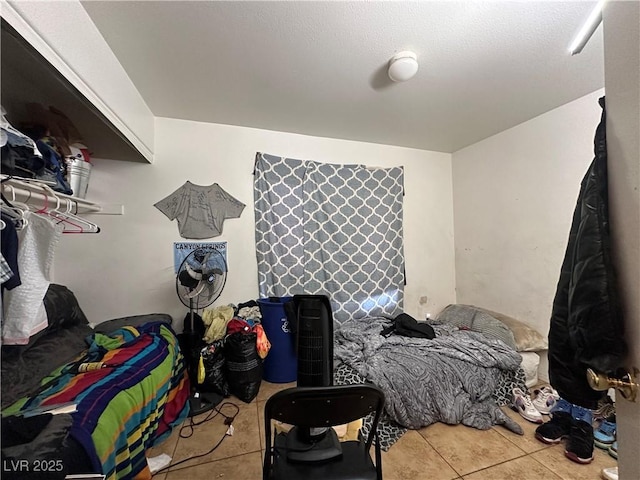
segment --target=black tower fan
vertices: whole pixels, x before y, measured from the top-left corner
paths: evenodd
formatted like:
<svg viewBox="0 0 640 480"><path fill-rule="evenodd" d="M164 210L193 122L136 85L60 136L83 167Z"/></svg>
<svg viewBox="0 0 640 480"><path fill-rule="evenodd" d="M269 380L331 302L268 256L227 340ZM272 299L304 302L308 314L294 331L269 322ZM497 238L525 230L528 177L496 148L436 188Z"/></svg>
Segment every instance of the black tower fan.
<svg viewBox="0 0 640 480"><path fill-rule="evenodd" d="M293 300L296 316L296 338L298 367L297 386L302 387L317 387L333 385L333 320L330 302L326 295L294 295ZM341 457L342 451L336 432L333 428L302 428L297 426L292 428L287 437L287 459L292 462L308 463L313 462L321 462Z"/></svg>
<svg viewBox="0 0 640 480"><path fill-rule="evenodd" d="M297 323L297 349L298 365L297 386L302 387L327 386L333 385L333 321L331 307L328 297L324 295L295 295L293 299L296 311Z"/></svg>

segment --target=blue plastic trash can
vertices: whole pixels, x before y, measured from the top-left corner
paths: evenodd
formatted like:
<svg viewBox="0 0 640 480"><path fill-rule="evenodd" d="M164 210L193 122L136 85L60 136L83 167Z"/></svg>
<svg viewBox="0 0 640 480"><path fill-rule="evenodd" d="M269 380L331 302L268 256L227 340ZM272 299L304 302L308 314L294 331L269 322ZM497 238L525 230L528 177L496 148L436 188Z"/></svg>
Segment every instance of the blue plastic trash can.
<svg viewBox="0 0 640 480"><path fill-rule="evenodd" d="M263 363L263 379L272 383L289 383L297 380L297 361L294 336L291 330L284 308L285 303L292 301L292 297L257 299L262 317L262 324L271 346L270 350Z"/></svg>

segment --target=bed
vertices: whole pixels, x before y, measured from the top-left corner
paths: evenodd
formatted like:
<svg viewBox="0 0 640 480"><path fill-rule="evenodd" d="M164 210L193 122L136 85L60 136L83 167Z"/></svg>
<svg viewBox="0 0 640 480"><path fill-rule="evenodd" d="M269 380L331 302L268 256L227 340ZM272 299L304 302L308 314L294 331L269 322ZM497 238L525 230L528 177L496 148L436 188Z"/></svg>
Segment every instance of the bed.
<svg viewBox="0 0 640 480"><path fill-rule="evenodd" d="M10 471L3 471L3 478L61 478L70 473L103 473L107 479L151 478L145 454L146 450L166 438L188 415L189 381L176 336L170 325L171 317L161 314L141 315L99 324L95 330L87 324L74 299L56 285L55 292L73 303L70 314L56 313L63 320L51 322L56 327L37 340L32 347L17 354L3 352L2 376L3 410L3 461ZM33 429L34 421L40 430L27 442L5 441L5 427L18 433L14 437ZM56 406L69 407L76 412L63 412L52 416L41 414ZM104 367L82 372L81 364L103 362ZM34 468L47 468L45 476L37 476ZM56 302L46 313L53 313L60 304ZM49 374L41 375L42 369L50 369ZM70 322L69 316L77 317Z"/></svg>
<svg viewBox="0 0 640 480"><path fill-rule="evenodd" d="M418 429L436 422L455 424L459 423L479 429L487 429L496 424L522 435L522 428L499 408L510 403L512 388L526 389L526 378L517 344L510 328L481 309L471 306L453 305L444 310L431 325L437 336L433 339L411 338L398 335L383 336L379 333L390 324L390 319L380 317L351 320L342 323L336 330L334 352L336 364L335 384L370 382L381 388L386 396L385 416L379 427L382 447L386 450L409 429ZM364 429L369 428L365 419Z"/></svg>

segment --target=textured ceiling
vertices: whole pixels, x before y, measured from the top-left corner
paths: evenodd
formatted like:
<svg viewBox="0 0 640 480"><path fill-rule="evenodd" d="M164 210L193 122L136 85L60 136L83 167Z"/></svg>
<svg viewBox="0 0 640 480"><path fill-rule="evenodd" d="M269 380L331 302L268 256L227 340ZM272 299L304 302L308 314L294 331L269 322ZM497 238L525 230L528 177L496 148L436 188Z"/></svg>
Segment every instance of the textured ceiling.
<svg viewBox="0 0 640 480"><path fill-rule="evenodd" d="M289 2L87 1L83 5L155 115L160 116L418 148L450 153L604 87L602 32L600 26L582 53L571 57L566 49L596 2L513 1L415 2ZM386 64L393 54L406 49L416 52L421 66L414 80L396 84L386 77Z"/></svg>

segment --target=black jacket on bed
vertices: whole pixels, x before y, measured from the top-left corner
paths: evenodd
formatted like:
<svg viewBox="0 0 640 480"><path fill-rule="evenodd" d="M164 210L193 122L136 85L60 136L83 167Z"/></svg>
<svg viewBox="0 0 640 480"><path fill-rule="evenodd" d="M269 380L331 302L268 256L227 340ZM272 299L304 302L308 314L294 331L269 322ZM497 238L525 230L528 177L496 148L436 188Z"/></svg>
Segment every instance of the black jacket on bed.
<svg viewBox="0 0 640 480"><path fill-rule="evenodd" d="M588 384L586 374L587 367L603 373L614 372L620 365L626 353L621 312L611 259L608 213L607 154L605 123L606 113L604 96L599 101L602 108L601 120L596 132L594 143L595 157L582 181L580 193L574 213L567 247L553 304L549 335L549 370L550 382L563 398L572 403L587 408L594 408L604 393L592 390Z"/></svg>

